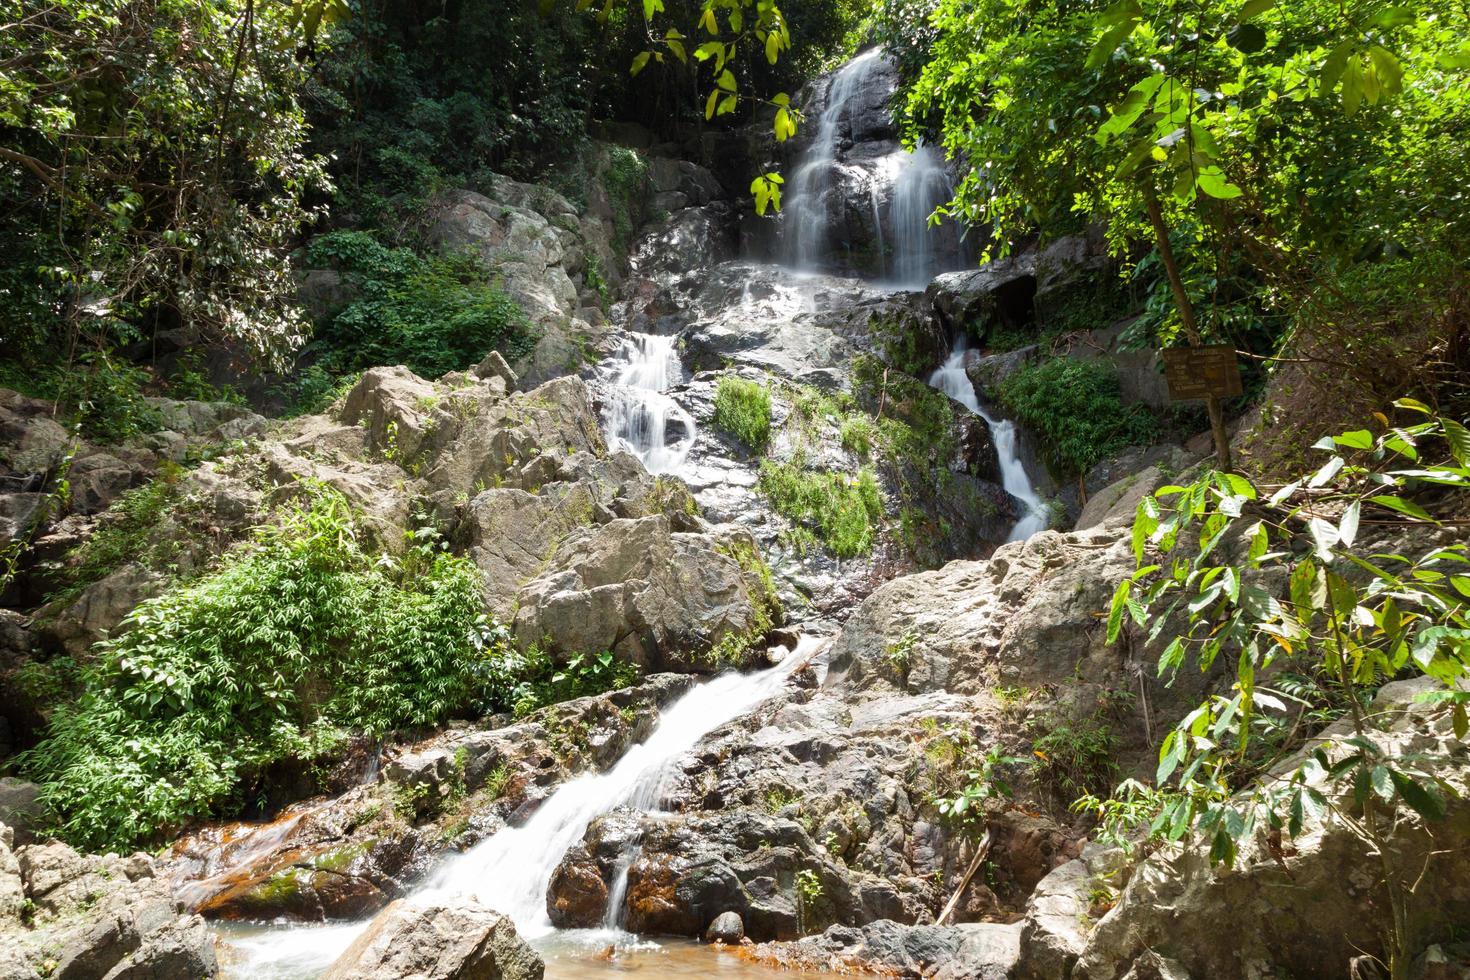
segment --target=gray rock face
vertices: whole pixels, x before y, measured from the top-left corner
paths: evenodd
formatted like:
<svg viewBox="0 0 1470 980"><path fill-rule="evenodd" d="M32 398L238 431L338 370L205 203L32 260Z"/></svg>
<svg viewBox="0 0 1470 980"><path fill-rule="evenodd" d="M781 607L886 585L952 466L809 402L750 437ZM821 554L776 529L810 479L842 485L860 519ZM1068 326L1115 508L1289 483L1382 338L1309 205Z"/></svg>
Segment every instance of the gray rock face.
<svg viewBox="0 0 1470 980"><path fill-rule="evenodd" d="M419 906L401 899L385 908L324 974L325 980L396 980L410 977L425 980L542 980L545 965L533 949L518 935L510 919L474 902Z"/></svg>
<svg viewBox="0 0 1470 980"><path fill-rule="evenodd" d="M29 843L32 838L32 830L44 817L44 809L39 799L39 788L36 784L14 777L0 777L0 824L7 827L12 837L11 843L18 845Z"/></svg>
<svg viewBox="0 0 1470 980"><path fill-rule="evenodd" d="M597 327L581 317L581 288L591 255L605 277L614 275L607 222L590 214L583 217L567 199L545 187L519 183L497 175L489 181L486 194L461 189L448 192L435 204L427 236L430 242L447 250L474 250L494 273L506 292L518 303L542 333L533 353L515 365L517 373L532 386L581 367L580 342L597 336Z"/></svg>

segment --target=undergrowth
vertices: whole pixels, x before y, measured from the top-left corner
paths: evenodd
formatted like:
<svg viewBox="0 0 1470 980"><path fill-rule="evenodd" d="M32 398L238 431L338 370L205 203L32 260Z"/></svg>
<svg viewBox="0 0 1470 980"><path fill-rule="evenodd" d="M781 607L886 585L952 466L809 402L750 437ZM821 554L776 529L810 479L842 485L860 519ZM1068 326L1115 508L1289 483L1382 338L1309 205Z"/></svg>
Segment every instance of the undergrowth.
<svg viewBox="0 0 1470 980"><path fill-rule="evenodd" d="M870 470L864 469L857 473L807 471L799 458L791 462L763 461L760 468L759 488L776 511L791 520L809 528L838 557L854 557L870 551L883 513L882 502L877 480Z"/></svg>
<svg viewBox="0 0 1470 980"><path fill-rule="evenodd" d="M1116 374L1106 362L1078 360L1062 357L1031 365L1003 380L997 387L998 398L1012 416L1040 436L1053 465L1067 474L1086 473L1092 466L1130 446L1152 444L1159 436L1159 423L1147 409L1139 405L1124 406Z"/></svg>
<svg viewBox="0 0 1470 980"><path fill-rule="evenodd" d="M771 421L771 400L769 391L758 382L727 375L718 382L714 406L714 424L757 452L764 451L769 442Z"/></svg>

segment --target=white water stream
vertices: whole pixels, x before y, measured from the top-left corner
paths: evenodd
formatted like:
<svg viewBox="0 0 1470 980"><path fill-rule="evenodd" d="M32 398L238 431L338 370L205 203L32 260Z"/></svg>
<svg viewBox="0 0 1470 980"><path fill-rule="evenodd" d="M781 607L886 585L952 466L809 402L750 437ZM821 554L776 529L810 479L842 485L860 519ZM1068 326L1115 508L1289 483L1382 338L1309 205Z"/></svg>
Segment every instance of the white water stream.
<svg viewBox="0 0 1470 980"><path fill-rule="evenodd" d="M1009 542L1024 540L1048 526L1048 515L1044 504L1032 485L1019 453L1016 426L1011 420L995 418L981 404L965 369L966 351L962 337L956 344L946 362L931 375L929 383L980 416L988 425L997 452L1004 490L1024 504L1026 511L1012 528L1008 537Z"/></svg>
<svg viewBox="0 0 1470 980"><path fill-rule="evenodd" d="M525 938L545 940L555 932L546 910L546 893L552 875L567 850L582 838L593 819L622 805L649 812L660 807L674 763L714 729L745 714L780 691L791 673L818 652L824 641L804 636L795 651L777 666L752 674L729 672L695 687L665 710L648 740L629 749L612 769L602 773L590 773L566 783L550 796L523 826L505 828L464 853L448 858L439 870L409 896L411 900L429 902L474 897L512 918ZM226 976L255 980L317 976L366 928L367 922L250 931L228 941L237 957L227 967ZM593 940L599 945L632 938L614 931L598 931Z"/></svg>
<svg viewBox="0 0 1470 980"><path fill-rule="evenodd" d="M615 448L624 449L637 455L651 473L675 472L688 456L696 437L695 421L666 391L682 379L682 369L676 349L677 336L630 333L625 337L621 368L605 394L604 425Z"/></svg>

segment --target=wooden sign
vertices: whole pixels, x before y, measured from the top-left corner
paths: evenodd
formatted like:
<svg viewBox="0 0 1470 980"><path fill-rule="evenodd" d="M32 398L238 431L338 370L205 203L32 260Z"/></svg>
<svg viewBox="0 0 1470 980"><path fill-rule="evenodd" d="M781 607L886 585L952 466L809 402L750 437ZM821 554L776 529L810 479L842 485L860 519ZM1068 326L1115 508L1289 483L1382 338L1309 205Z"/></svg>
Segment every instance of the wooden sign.
<svg viewBox="0 0 1470 980"><path fill-rule="evenodd" d="M1235 348L1228 345L1169 348L1162 351L1166 378L1171 401L1180 401L1242 395L1243 389Z"/></svg>

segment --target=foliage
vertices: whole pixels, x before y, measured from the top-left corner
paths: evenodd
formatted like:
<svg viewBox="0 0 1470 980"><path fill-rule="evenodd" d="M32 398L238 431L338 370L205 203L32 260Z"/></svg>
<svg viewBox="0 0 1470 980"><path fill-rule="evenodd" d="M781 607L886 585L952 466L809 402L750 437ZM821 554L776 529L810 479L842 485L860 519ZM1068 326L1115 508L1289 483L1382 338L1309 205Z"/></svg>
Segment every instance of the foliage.
<svg viewBox="0 0 1470 980"><path fill-rule="evenodd" d="M1118 377L1106 362L1060 357L1030 365L1001 381L995 392L1006 409L1024 425L1043 436L1054 464L1068 473L1084 473L1095 464L1129 446L1150 444L1157 439L1157 421L1141 406L1125 406L1121 401Z"/></svg>
<svg viewBox="0 0 1470 980"><path fill-rule="evenodd" d="M636 150L611 145L608 149L608 160L601 179L612 210L614 247L624 253L633 245L634 236L645 217L649 190L650 165Z"/></svg>
<svg viewBox="0 0 1470 980"><path fill-rule="evenodd" d="M291 302L294 285L285 253L296 233L314 215L304 198L324 184L322 161L304 151L305 123L297 98L306 70L293 51L304 30L289 5L185 0L64 0L58 3L17 2L0 15L0 120L8 131L0 159L6 289L29 306L4 318L4 345L11 356L73 356L183 328L192 339L225 339L279 363L302 339L303 325Z"/></svg>
<svg viewBox="0 0 1470 980"><path fill-rule="evenodd" d="M759 452L764 451L769 441L771 420L771 400L769 391L761 383L725 374L719 381L714 402L714 422L716 426L733 435L747 446Z"/></svg>
<svg viewBox="0 0 1470 980"><path fill-rule="evenodd" d="M523 652L507 648L496 657L482 659L474 668L480 695L479 709L485 712L512 711L518 719L543 707L563 701L627 687L637 682L642 673L637 666L617 659L608 651L592 654L575 653L559 662L539 647L533 646Z"/></svg>
<svg viewBox="0 0 1470 980"><path fill-rule="evenodd" d="M1464 254L1470 223L1460 180L1470 153L1470 88L1463 83L1470 59L1463 37L1464 10L1450 0L1421 0L1396 7L1377 2L1197 3L1180 0L1121 0L1108 4L1036 4L1021 0L936 0L931 4L889 0L883 30L896 46L908 81L901 114L908 139L941 143L962 171L953 201L939 212L978 228L997 254L1037 232L1052 238L1100 221L1135 281L1152 289L1158 308L1132 339L1139 344L1229 342L1261 353L1304 336L1282 334L1290 319L1326 293L1352 300L1354 270L1405 255ZM1345 363L1370 371L1372 359L1346 359L1313 350L1298 353L1326 366L1312 381L1331 385ZM1455 349L1463 330L1437 333L1440 349ZM1167 245L1176 256L1175 270L1159 264Z"/></svg>
<svg viewBox="0 0 1470 980"><path fill-rule="evenodd" d="M1118 767L1114 759L1117 739L1112 729L1113 717L1121 703L1128 697L1110 693L1103 697L1091 715L1076 722L1051 717L1036 728L1040 733L1032 743L1033 755L1032 768L1041 783L1065 801L1070 801L1083 794L1107 792L1118 775Z"/></svg>
<svg viewBox="0 0 1470 980"><path fill-rule="evenodd" d="M946 818L962 823L983 823L985 819L984 804L991 799L999 797L1009 798L1014 795L1013 789L1001 775L1005 767L1023 764L1025 759L1003 755L1000 746L993 746L981 759L980 768L966 772L966 782L954 796L942 798L937 801L939 812Z"/></svg>
<svg viewBox="0 0 1470 980"><path fill-rule="evenodd" d="M1470 673L1470 550L1462 539L1411 555L1384 551L1379 528L1395 527L1412 532L1440 525L1436 511L1459 514L1470 483L1470 430L1413 400L1400 400L1398 410L1421 421L1402 426L1380 418L1384 431L1354 430L1319 442L1330 457L1317 471L1266 496L1242 476L1212 472L1192 485L1164 487L1140 503L1132 538L1140 569L1118 585L1109 615L1108 637L1116 639L1129 619L1155 639L1174 633L1160 656L1160 673L1171 674L1192 661L1204 671L1221 658L1235 663L1233 688L1198 705L1163 740L1154 788L1124 787L1116 804L1083 801L1112 822L1114 837L1135 829L1173 841L1194 830L1209 843L1212 861L1233 863L1240 842L1263 828L1293 836L1329 812L1369 845L1391 910L1389 961L1395 977L1406 976L1411 947L1404 914L1421 868L1398 867L1387 841L1405 808L1430 821L1442 817L1451 788L1436 771L1442 759L1385 748L1368 737L1378 722L1368 714L1366 694L1385 680L1426 675L1437 689L1428 696L1448 706L1456 739L1470 732L1463 681ZM1275 779L1250 782L1259 773L1276 770L1301 745L1303 716L1324 706L1349 718L1350 735L1314 745ZM1314 680L1310 685L1267 682L1285 666ZM1150 548L1157 549L1161 561L1144 565ZM1284 594L1274 594L1268 583L1285 582ZM1341 696L1334 702L1317 692L1333 689Z"/></svg>
<svg viewBox="0 0 1470 980"><path fill-rule="evenodd" d="M478 690L477 665L505 654L504 632L492 629L482 611L477 572L468 560L443 554L432 532L415 532L402 559L374 559L360 549L346 503L332 491L314 489L227 558L220 571L140 604L125 620L127 629L101 645L79 701L56 708L44 741L21 757L24 772L42 784L42 798L59 819L58 831L77 845L99 850L159 839L190 820L234 811L271 764L288 759L310 760L330 750L346 728L380 736L396 728L433 725L472 705Z"/></svg>
<svg viewBox="0 0 1470 980"><path fill-rule="evenodd" d="M776 511L791 520L810 527L835 556L846 558L866 553L872 546L876 528L884 512L876 479L871 471L863 470L855 475L843 472L819 472L805 470L800 461L784 462L765 460L760 466L759 489Z"/></svg>
<svg viewBox="0 0 1470 980"><path fill-rule="evenodd" d="M323 322L307 352L328 374L341 375L384 364L404 364L421 376L432 378L473 365L494 349L511 361L530 352L534 342L532 326L518 306L499 288L487 283L488 272L477 258L469 255L433 255L423 258L406 249L385 247L367 232L341 231L316 237L307 251L310 264L339 270L353 299Z"/></svg>

